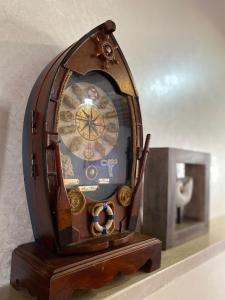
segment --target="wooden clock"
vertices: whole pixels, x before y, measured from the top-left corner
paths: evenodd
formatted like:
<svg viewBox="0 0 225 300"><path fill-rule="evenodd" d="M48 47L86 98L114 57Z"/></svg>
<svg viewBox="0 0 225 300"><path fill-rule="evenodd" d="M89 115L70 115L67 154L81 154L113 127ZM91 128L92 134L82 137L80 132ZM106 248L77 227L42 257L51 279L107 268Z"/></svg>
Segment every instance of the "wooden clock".
<svg viewBox="0 0 225 300"><path fill-rule="evenodd" d="M111 21L107 21L94 29L59 55L46 67L37 80L30 95L25 115L23 137L23 161L25 185L35 242L20 246L13 252L11 282L15 288L25 287L39 299L69 299L76 288L98 288L111 280L118 272L131 273L143 267L148 273L160 266L161 241L135 232L142 196L144 170L151 136L147 135L144 148L143 144L141 115L137 94L129 68L113 34L116 25Z"/></svg>

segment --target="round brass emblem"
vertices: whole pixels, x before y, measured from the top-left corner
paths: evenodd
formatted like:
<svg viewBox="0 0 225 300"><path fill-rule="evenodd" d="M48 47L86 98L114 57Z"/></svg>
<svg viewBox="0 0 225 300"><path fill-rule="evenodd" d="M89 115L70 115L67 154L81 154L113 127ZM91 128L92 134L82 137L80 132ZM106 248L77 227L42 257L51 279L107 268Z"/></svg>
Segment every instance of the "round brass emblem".
<svg viewBox="0 0 225 300"><path fill-rule="evenodd" d="M115 53L114 53L115 51L113 47L110 42L106 41L103 41L101 45L102 52L105 58L112 61L115 59Z"/></svg>
<svg viewBox="0 0 225 300"><path fill-rule="evenodd" d="M78 189L72 189L68 191L67 195L70 203L71 209L71 211L73 214L80 213L84 207L86 202L85 197L82 192Z"/></svg>
<svg viewBox="0 0 225 300"><path fill-rule="evenodd" d="M118 194L118 200L121 205L125 207L130 205L131 201L132 193L132 189L128 186L123 186L119 189Z"/></svg>

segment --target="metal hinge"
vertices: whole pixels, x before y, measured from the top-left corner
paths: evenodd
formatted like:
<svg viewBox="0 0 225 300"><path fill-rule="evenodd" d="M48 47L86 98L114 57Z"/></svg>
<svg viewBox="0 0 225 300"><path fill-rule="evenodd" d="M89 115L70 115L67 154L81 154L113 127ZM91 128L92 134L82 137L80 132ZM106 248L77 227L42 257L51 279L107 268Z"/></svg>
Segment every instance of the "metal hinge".
<svg viewBox="0 0 225 300"><path fill-rule="evenodd" d="M31 162L31 175L34 179L38 176L38 172L37 163L36 154L33 153L32 155Z"/></svg>
<svg viewBox="0 0 225 300"><path fill-rule="evenodd" d="M46 145L48 149L50 149L54 150L56 145L60 143L61 141L57 132L46 132Z"/></svg>
<svg viewBox="0 0 225 300"><path fill-rule="evenodd" d="M31 120L31 124L32 134L36 133L37 128L38 116L38 112L34 110L32 110Z"/></svg>

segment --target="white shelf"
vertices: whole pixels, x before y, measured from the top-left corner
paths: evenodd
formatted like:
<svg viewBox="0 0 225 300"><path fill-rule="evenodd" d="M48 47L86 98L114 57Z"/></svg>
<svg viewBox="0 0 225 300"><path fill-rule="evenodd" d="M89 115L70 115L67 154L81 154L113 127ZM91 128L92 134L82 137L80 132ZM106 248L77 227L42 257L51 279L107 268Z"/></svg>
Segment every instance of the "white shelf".
<svg viewBox="0 0 225 300"><path fill-rule="evenodd" d="M138 272L129 276L119 275L115 278L113 282L98 290L78 290L71 300L99 300L103 299L112 300L132 300L143 299L150 296L150 295L169 283L176 278L195 268L206 261L225 250L225 216L211 221L209 233L179 246L170 249L162 252L162 263L160 269L150 274ZM28 293L24 291L18 292L8 285L0 289L1 300L28 300L32 299Z"/></svg>

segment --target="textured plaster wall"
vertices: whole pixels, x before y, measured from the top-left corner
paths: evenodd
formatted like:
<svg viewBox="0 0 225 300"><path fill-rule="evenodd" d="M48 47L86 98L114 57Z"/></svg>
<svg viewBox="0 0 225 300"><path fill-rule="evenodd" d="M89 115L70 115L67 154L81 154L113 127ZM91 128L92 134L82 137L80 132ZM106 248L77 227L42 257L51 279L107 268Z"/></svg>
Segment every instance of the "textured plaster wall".
<svg viewBox="0 0 225 300"><path fill-rule="evenodd" d="M95 26L108 19L114 20L117 24L116 36L132 70L139 92L145 133L152 132L152 146L170 146L212 152L211 201L211 218L225 213L225 186L224 182L225 172L225 137L224 133L225 121L224 115L225 107L225 0L103 0L16 0L6 1L0 0L0 285L7 284L9 276L11 250L19 244L33 240L23 183L21 156L21 140L23 116L28 96L35 79L44 66L59 52L78 39Z"/></svg>

